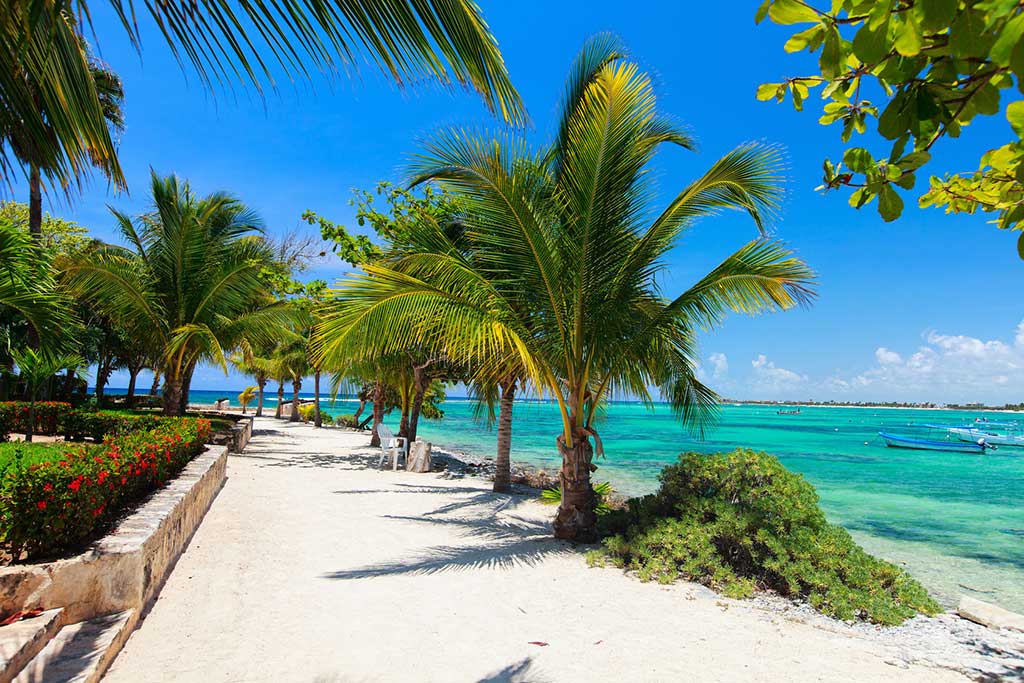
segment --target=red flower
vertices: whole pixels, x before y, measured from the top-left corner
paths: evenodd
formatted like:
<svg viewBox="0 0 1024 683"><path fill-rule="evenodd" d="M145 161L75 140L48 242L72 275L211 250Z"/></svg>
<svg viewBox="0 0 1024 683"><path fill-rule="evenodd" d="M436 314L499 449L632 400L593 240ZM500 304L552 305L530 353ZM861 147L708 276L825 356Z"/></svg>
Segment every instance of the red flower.
<svg viewBox="0 0 1024 683"><path fill-rule="evenodd" d="M83 478L79 477L75 479L70 483L69 482L68 488L75 492L79 490L82 484L82 479Z"/></svg>
<svg viewBox="0 0 1024 683"><path fill-rule="evenodd" d="M52 483L47 482L44 486L44 491L48 492L53 490L53 486Z"/></svg>
<svg viewBox="0 0 1024 683"><path fill-rule="evenodd" d="M41 500L37 502L37 506L39 510L44 510L46 509L47 505L46 501Z"/></svg>

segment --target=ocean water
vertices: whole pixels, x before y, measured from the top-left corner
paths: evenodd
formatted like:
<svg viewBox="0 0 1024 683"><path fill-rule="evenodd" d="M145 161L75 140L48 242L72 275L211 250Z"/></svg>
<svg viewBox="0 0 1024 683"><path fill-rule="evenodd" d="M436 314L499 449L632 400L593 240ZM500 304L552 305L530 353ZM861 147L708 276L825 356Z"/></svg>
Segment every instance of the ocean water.
<svg viewBox="0 0 1024 683"><path fill-rule="evenodd" d="M612 403L599 426L607 457L597 461L596 481L610 481L616 490L633 496L655 490L658 471L684 451L717 452L744 446L773 453L791 470L801 473L815 486L830 520L847 528L868 551L902 565L934 592L945 605L953 605L963 593L1024 613L1024 448L1005 447L982 455L888 449L876 435L881 428L897 431L911 422L961 424L973 421L977 413L934 410L804 407L799 415L778 415L774 406L723 406L717 423L701 442L688 435L665 405L650 410L636 403ZM554 441L561 426L557 406L548 403L517 402L513 418L512 460L556 471L559 464ZM420 437L453 450L486 456L495 453L495 432L473 418L473 403L463 400L448 400L442 421L421 421ZM324 402L324 409L334 415L355 411L355 401ZM193 392L193 402L210 402L225 394ZM1024 417L985 412L990 420ZM398 416L392 413L387 421L397 428Z"/></svg>

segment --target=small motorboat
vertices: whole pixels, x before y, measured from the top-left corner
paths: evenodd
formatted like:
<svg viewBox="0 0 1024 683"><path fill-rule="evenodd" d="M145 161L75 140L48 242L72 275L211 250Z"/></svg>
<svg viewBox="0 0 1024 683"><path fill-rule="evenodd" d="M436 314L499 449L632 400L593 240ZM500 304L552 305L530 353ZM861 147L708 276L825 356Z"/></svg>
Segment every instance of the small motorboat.
<svg viewBox="0 0 1024 683"><path fill-rule="evenodd" d="M985 422L977 422L977 423L962 427L951 427L948 431L961 441L970 442L976 442L981 438L987 443L1002 446L1009 446L1024 447L1024 436L1019 425L1012 423Z"/></svg>
<svg viewBox="0 0 1024 683"><path fill-rule="evenodd" d="M953 436L949 427L944 425L922 424L910 424L906 426L914 430L915 434L896 434L880 431L879 435L885 442L888 447L918 450L927 450L947 452L961 452L979 454L983 454L989 449L996 449L995 445L988 442L983 435L979 435L974 439L968 440Z"/></svg>

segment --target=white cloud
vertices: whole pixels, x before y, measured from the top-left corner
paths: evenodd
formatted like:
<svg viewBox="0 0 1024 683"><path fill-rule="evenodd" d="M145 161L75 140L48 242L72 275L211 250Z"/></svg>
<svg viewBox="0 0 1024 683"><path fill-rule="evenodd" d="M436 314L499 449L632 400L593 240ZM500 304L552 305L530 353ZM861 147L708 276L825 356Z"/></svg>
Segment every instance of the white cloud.
<svg viewBox="0 0 1024 683"><path fill-rule="evenodd" d="M709 355L709 361L713 368L713 376L716 380L727 374L729 368L727 356L723 353L717 352Z"/></svg>
<svg viewBox="0 0 1024 683"><path fill-rule="evenodd" d="M757 356L751 363L753 371L751 387L758 394L772 394L776 395L782 392L791 391L800 387L808 381L807 376L784 368L778 367L762 353Z"/></svg>
<svg viewBox="0 0 1024 683"><path fill-rule="evenodd" d="M947 402L962 402L982 401L990 403L1017 402L1021 400L1020 388L1024 385L1024 320L1014 330L1012 340L985 340L964 335L946 334L931 330L923 335L924 344L905 357L884 347L878 348L875 353L876 365L851 379L849 384L862 390L863 398Z"/></svg>
<svg viewBox="0 0 1024 683"><path fill-rule="evenodd" d="M898 364L902 362L902 358L899 354L884 347L879 347L874 354L879 364L884 365Z"/></svg>

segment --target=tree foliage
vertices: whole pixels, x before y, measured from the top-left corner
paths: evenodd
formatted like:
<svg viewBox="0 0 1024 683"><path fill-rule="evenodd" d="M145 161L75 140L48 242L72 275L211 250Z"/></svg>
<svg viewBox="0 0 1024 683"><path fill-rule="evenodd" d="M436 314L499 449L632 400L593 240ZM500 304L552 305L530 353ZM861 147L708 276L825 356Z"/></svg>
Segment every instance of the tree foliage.
<svg viewBox="0 0 1024 683"><path fill-rule="evenodd" d="M930 162L932 149L946 138L955 138L978 116L1004 115L1013 133L1008 143L982 154L977 170L932 175L918 201L921 207L943 207L947 213L994 213L994 223L1001 229L1024 230L1024 100L1008 101L1024 91L1024 10L1019 2L991 0L837 0L822 9L801 0L765 0L755 18L802 28L785 42L785 51L818 53L818 73L759 86L758 99L784 101L788 95L798 112L817 87L824 102L819 124L839 126L842 143L873 128L888 142L884 148L847 147L839 160L825 160L823 190L853 188L848 202L857 209L877 198L879 213L886 222L897 219L905 206L900 191L916 188L920 170ZM1018 239L1018 250L1024 259L1024 232Z"/></svg>

